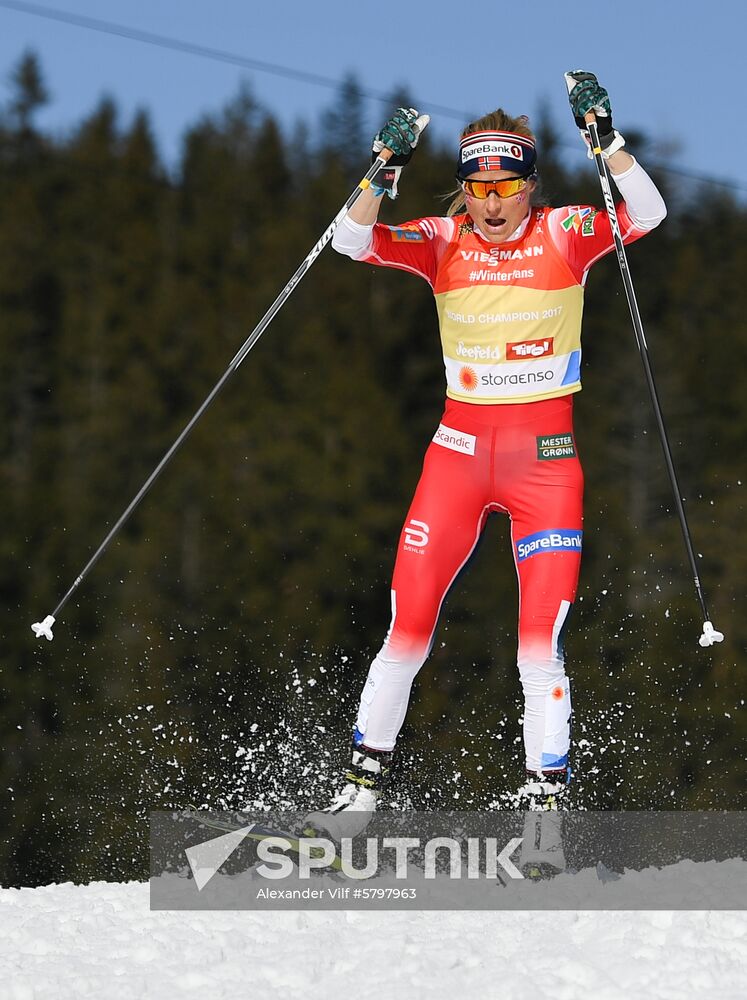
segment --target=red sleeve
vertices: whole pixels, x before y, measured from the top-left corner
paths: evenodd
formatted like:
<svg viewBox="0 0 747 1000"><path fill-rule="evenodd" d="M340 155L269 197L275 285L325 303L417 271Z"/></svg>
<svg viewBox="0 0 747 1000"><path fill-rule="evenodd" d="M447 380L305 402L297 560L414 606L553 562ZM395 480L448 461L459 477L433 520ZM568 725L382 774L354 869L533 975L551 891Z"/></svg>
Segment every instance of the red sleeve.
<svg viewBox="0 0 747 1000"><path fill-rule="evenodd" d="M422 277L432 286L435 280L438 263L454 232L453 219L446 217L429 217L408 222L392 227L377 223L373 229L372 244L366 255L359 259L371 264L402 269Z"/></svg>
<svg viewBox="0 0 747 1000"><path fill-rule="evenodd" d="M549 231L554 244L573 272L580 284L584 284L590 267L614 248L610 222L606 211L583 205L565 207L551 210L548 223ZM628 215L625 203L621 202L616 206L619 228L625 244L633 243L649 231L636 228Z"/></svg>

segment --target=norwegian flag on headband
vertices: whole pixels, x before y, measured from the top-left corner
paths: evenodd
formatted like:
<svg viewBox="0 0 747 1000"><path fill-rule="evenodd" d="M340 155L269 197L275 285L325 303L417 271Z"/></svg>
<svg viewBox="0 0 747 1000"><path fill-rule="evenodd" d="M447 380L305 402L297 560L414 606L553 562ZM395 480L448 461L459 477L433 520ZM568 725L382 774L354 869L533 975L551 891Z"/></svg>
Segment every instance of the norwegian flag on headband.
<svg viewBox="0 0 747 1000"><path fill-rule="evenodd" d="M536 168L536 152L534 139L528 136L507 132L485 130L461 136L459 156L457 166L457 177L464 178L477 171L492 170L508 170L515 171L523 176L529 176Z"/></svg>

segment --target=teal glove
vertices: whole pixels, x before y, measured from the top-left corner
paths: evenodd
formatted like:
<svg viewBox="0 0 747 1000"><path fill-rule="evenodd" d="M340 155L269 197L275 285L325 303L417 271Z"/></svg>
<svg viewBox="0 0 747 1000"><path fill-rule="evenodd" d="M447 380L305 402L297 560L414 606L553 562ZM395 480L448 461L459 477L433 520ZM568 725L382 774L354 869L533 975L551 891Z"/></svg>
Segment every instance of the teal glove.
<svg viewBox="0 0 747 1000"><path fill-rule="evenodd" d="M385 149L391 150L392 154L386 165L379 170L372 180L372 189L378 197L386 192L390 198L397 198L398 182L402 167L408 163L423 131L430 121L429 115L419 115L416 109L399 108L374 138L372 148L372 162Z"/></svg>
<svg viewBox="0 0 747 1000"><path fill-rule="evenodd" d="M604 156L608 157L625 145L624 137L613 128L611 107L608 93L599 83L595 75L586 71L574 70L566 73L565 78L568 89L571 108L582 138L589 148L588 156L592 159L593 155L590 146L590 139L584 116L592 110L595 114L600 146Z"/></svg>
<svg viewBox="0 0 747 1000"><path fill-rule="evenodd" d="M378 154L385 148L391 149L393 155L389 162L393 165L403 166L408 162L423 130L429 121L429 116L418 116L418 112L412 108L408 109L399 108L375 137L373 143L373 153Z"/></svg>

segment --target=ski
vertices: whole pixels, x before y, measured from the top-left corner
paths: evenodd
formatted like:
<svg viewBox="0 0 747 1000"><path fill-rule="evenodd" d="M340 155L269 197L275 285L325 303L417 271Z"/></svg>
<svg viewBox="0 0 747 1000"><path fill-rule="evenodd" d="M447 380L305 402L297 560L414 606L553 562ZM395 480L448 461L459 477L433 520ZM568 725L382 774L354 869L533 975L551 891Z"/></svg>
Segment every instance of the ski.
<svg viewBox="0 0 747 1000"><path fill-rule="evenodd" d="M189 806L186 811L186 815L203 826L226 833L244 830L249 824L252 828L245 833L245 838L257 842L273 838L283 838L289 845L288 851L293 854L301 855L301 839L316 837L316 832L310 829L302 831L300 835L294 832L247 822L241 822L241 813L235 813L236 820L217 818L196 806ZM342 862L339 854L337 852L328 866L335 871L340 871ZM319 857L322 853L320 848L312 848L307 851L310 858Z"/></svg>

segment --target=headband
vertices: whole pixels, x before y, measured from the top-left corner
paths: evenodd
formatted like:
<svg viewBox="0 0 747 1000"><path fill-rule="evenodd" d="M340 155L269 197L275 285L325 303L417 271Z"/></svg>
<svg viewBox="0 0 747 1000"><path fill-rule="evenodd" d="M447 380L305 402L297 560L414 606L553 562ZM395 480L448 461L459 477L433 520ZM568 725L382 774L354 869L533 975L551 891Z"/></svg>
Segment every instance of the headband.
<svg viewBox="0 0 747 1000"><path fill-rule="evenodd" d="M534 140L529 137L508 132L488 131L469 133L461 138L457 171L457 175L461 180L478 171L511 170L523 175L528 175L534 172L536 165L536 152Z"/></svg>

